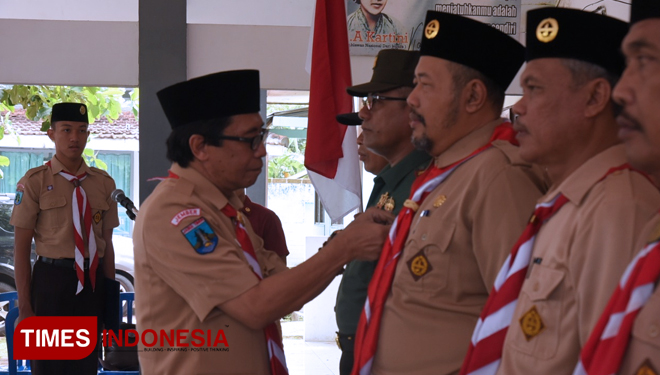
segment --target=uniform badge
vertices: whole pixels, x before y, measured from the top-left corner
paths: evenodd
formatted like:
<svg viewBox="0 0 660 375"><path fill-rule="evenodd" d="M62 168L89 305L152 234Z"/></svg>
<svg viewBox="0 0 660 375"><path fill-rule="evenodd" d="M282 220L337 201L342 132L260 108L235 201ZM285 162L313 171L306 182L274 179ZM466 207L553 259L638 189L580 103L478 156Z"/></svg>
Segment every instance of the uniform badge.
<svg viewBox="0 0 660 375"><path fill-rule="evenodd" d="M428 259L425 255L423 250L421 250L411 258L407 263L408 266L414 280L417 281L426 274L433 269Z"/></svg>
<svg viewBox="0 0 660 375"><path fill-rule="evenodd" d="M539 334L543 331L545 327L541 317L537 310L535 306L531 306L533 307L521 317L520 322L521 327L524 334L527 340L528 341Z"/></svg>
<svg viewBox="0 0 660 375"><path fill-rule="evenodd" d="M16 193L14 203L15 205L19 205L21 204L24 192L20 190L17 190Z"/></svg>
<svg viewBox="0 0 660 375"><path fill-rule="evenodd" d="M395 206L395 202L393 198L391 196L386 202L383 208L384 208L384 210L388 212L392 212L394 210Z"/></svg>
<svg viewBox="0 0 660 375"><path fill-rule="evenodd" d="M556 19L552 18L546 18L539 23L536 30L536 36L539 41L543 43L548 43L554 40L557 36L559 27Z"/></svg>
<svg viewBox="0 0 660 375"><path fill-rule="evenodd" d="M636 369L635 375L658 375L658 373L655 369L650 361L651 360L647 358L637 370Z"/></svg>
<svg viewBox="0 0 660 375"><path fill-rule="evenodd" d="M245 224L245 216L239 211L237 211L237 217L236 217L239 223L244 226Z"/></svg>
<svg viewBox="0 0 660 375"><path fill-rule="evenodd" d="M247 213L250 213L251 211L252 210L248 207L244 207L244 211Z"/></svg>
<svg viewBox="0 0 660 375"><path fill-rule="evenodd" d="M383 194L382 194L376 206L379 209L383 209L389 197L389 193L387 192Z"/></svg>
<svg viewBox="0 0 660 375"><path fill-rule="evenodd" d="M186 209L181 211L174 216L171 221L172 225L176 226L185 218L192 216L200 216L201 214L201 209L199 208L189 208L191 209Z"/></svg>
<svg viewBox="0 0 660 375"><path fill-rule="evenodd" d="M93 219L96 225L97 224L101 221L102 217L101 213L102 212L98 211L94 214Z"/></svg>
<svg viewBox="0 0 660 375"><path fill-rule="evenodd" d="M439 31L440 27L440 23L436 20L431 20L427 25L425 29L425 35L427 39L432 39L436 37Z"/></svg>
<svg viewBox="0 0 660 375"><path fill-rule="evenodd" d="M218 242L217 236L213 231L205 219L202 217L197 220L183 229L181 231L185 238L190 243L194 250L200 254L205 254L213 252Z"/></svg>
<svg viewBox="0 0 660 375"><path fill-rule="evenodd" d="M444 195L440 195L434 202L432 206L436 208L439 207L443 204L444 204L447 199L448 198Z"/></svg>
<svg viewBox="0 0 660 375"><path fill-rule="evenodd" d="M86 109L84 105L83 104L80 108L80 113L81 115L85 115L86 113Z"/></svg>
<svg viewBox="0 0 660 375"><path fill-rule="evenodd" d="M649 238L647 242L650 243L660 240L660 223L658 223L655 227L653 231L651 233Z"/></svg>

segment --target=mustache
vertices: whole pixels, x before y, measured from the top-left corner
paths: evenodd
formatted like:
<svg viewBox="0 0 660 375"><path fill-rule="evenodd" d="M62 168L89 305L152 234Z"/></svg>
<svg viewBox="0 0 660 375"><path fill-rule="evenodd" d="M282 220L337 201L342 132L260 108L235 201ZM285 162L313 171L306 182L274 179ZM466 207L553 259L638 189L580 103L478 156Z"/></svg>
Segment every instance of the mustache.
<svg viewBox="0 0 660 375"><path fill-rule="evenodd" d="M411 111L409 117L412 121L417 121L421 123L422 123L423 126L426 126L426 123L424 117L419 114L414 110L416 109L411 109Z"/></svg>
<svg viewBox="0 0 660 375"><path fill-rule="evenodd" d="M642 127L640 122L627 112L625 111L621 111L621 112L617 117L617 121L621 127L622 126L623 126L631 128L638 130L642 130Z"/></svg>

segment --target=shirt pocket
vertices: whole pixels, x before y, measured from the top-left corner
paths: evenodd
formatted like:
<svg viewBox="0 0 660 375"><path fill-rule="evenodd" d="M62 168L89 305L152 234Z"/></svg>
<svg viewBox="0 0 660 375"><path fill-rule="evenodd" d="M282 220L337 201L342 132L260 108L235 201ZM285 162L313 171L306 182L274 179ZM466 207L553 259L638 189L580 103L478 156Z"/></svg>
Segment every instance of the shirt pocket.
<svg viewBox="0 0 660 375"><path fill-rule="evenodd" d="M560 287L565 275L563 271L550 268L533 263L530 276L523 285L519 298L519 306L523 306L519 314L514 317L509 329L513 331L513 346L520 352L532 355L537 359L543 360L553 358L557 351L560 332L560 319L562 315L562 288Z"/></svg>
<svg viewBox="0 0 660 375"><path fill-rule="evenodd" d="M109 205L106 201L100 200L96 201L90 200L91 211L92 215L92 222L95 226L102 227L102 224L105 213L109 209Z"/></svg>
<svg viewBox="0 0 660 375"><path fill-rule="evenodd" d="M653 348L654 352L660 352L660 314L657 313L660 312L660 290L656 289L655 293L652 294L646 305L642 309L639 313L634 323L632 331L633 339L641 342Z"/></svg>
<svg viewBox="0 0 660 375"><path fill-rule="evenodd" d="M67 201L64 196L52 195L48 194L40 198L39 203L40 212L39 215L39 228L47 231L56 228L61 228L70 224L71 218L71 213L67 214L67 210L71 210L71 207L67 207Z"/></svg>
<svg viewBox="0 0 660 375"><path fill-rule="evenodd" d="M411 290L433 296L444 290L447 286L451 255L448 250L455 231L455 223L441 220L434 220L429 217L422 217L412 230L405 246L406 250L404 259L402 259L406 283Z"/></svg>

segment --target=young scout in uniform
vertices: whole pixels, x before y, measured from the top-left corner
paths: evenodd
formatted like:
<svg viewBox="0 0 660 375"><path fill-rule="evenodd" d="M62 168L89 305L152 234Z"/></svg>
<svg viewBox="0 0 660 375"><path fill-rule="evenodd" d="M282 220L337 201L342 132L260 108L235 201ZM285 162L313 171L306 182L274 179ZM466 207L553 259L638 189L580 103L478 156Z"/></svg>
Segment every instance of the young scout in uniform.
<svg viewBox="0 0 660 375"><path fill-rule="evenodd" d="M486 328L473 337L476 352L483 343L493 350L492 338L506 336L499 344L501 360L478 358L483 365L490 362L489 372L505 375L526 374L569 374L575 367L579 354L616 284L616 275L620 275L636 250L634 244L643 226L660 206L660 195L645 175L631 169L627 162L624 149L617 138L616 109L611 99L612 88L624 68L619 47L628 27L624 22L598 14L563 8L540 8L527 13L526 67L520 79L524 97L512 107L518 116L514 126L519 132L520 156L545 168L552 183L549 192L540 199L528 226L505 266L511 268L511 272L501 274L494 295L507 295L511 298L492 305L506 306L499 310L494 308L481 317ZM508 327L488 336L496 321ZM475 365L467 374L480 369Z"/></svg>
<svg viewBox="0 0 660 375"><path fill-rule="evenodd" d="M318 295L334 278L346 263L354 259L377 259L389 226L374 222L387 222L392 216L379 210L366 211L307 261L289 271L275 252L264 250L262 239L255 235L249 222L236 212L243 206L233 191L253 185L262 168L262 158L266 153L263 141L266 134L260 114L259 73L255 69L217 73L183 82L161 90L157 95L173 129L168 140L168 158L173 162L168 178L161 182L141 207L134 233L135 254L137 326L141 336L150 331L180 332L183 336L176 343L158 342L157 350L150 350L141 340L139 356L143 374L285 374L286 368L281 339L275 322ZM195 103L194 111L181 103Z"/></svg>
<svg viewBox="0 0 660 375"><path fill-rule="evenodd" d="M20 320L32 316L96 316L100 334L104 303L104 277L114 278L114 252L112 244L112 231L119 223L116 204L110 197L115 188L114 180L104 171L86 165L82 156L89 135L87 109L83 103L60 103L53 106L48 136L55 144L55 156L45 165L32 169L18 182L15 203L10 223L15 226L15 276L19 299ZM96 374L98 367L98 352L93 351L91 355L79 361L32 361L32 374ZM38 258L32 271L30 262L31 243L34 237Z"/></svg>
<svg viewBox="0 0 660 375"><path fill-rule="evenodd" d="M581 362L573 374L634 374L655 375L660 374L660 289L658 285L660 278L660 215L656 214L639 237L636 250L642 249L628 267L580 355ZM614 100L624 107L618 118L620 127L619 136L625 143L628 159L632 165L649 173L656 182L660 181L660 113L657 106L660 101L660 3L656 0L634 0L632 4L630 30L622 43L622 49L627 60L627 66L613 93Z"/></svg>
<svg viewBox="0 0 660 375"><path fill-rule="evenodd" d="M414 70L419 58L419 52L399 50L381 50L377 55L373 70L373 75L370 82L346 88L350 95L364 98L364 105L359 112L361 120L363 144L371 151L385 158L389 164L374 179L374 186L366 207L375 207L398 214L410 192L411 185L415 179L429 164L430 157L426 152L416 150L410 141L411 131L409 123L410 107L405 101L413 86ZM376 265L377 261L352 261L346 268L339 287L335 309L338 328L338 342L342 351L340 363L340 374L349 375L353 366L353 346L357 327L367 294L367 289Z"/></svg>
<svg viewBox="0 0 660 375"><path fill-rule="evenodd" d="M512 125L500 118L505 91L525 58L523 47L512 38L485 24L459 16L428 11L421 48L421 57L415 71L416 86L407 99L412 108L411 121L413 143L433 156L433 165L414 182L409 197L396 220L368 289L368 300L358 326L353 373L394 374L450 374L458 371L473 329L498 270L523 227L535 200L542 194L542 182L534 175L530 165L519 160Z"/></svg>

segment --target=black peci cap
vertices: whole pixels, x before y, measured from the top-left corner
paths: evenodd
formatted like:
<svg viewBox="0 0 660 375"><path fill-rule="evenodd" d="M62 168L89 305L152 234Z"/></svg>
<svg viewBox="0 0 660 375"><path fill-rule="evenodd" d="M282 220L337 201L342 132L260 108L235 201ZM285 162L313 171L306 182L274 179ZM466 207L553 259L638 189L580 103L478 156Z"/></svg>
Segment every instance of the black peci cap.
<svg viewBox="0 0 660 375"><path fill-rule="evenodd" d="M632 0L631 8L630 21L631 25L637 22L650 18L660 18L660 0Z"/></svg>
<svg viewBox="0 0 660 375"><path fill-rule="evenodd" d="M260 95L259 70L236 70L211 74L175 84L161 90L157 94L158 98L172 128L198 121L209 120L242 114L255 113L260 112Z"/></svg>
<svg viewBox="0 0 660 375"><path fill-rule="evenodd" d="M620 50L621 43L628 30L628 25L624 22L614 18L590 12L574 9L549 7L531 10L527 14L526 58L527 62L539 58L565 58L581 60L603 67L612 74L620 75L624 68L624 60Z"/></svg>
<svg viewBox="0 0 660 375"><path fill-rule="evenodd" d="M65 103L59 103L55 104L52 108L51 117L51 125L56 122L60 121L64 121L83 122L89 124L89 122L86 105L81 103L75 103L67 102Z"/></svg>
<svg viewBox="0 0 660 375"><path fill-rule="evenodd" d="M487 24L461 16L442 12L428 11L427 13L420 51L422 56L433 56L467 66L480 72L495 82L505 91L524 62L524 47L514 39L506 34Z"/></svg>
<svg viewBox="0 0 660 375"><path fill-rule="evenodd" d="M387 91L401 87L413 87L414 71L419 59L419 52L415 51L410 51L390 49L380 50L375 60L371 81L363 84L353 86L347 88L347 92L352 96L364 97L371 93L377 93Z"/></svg>

